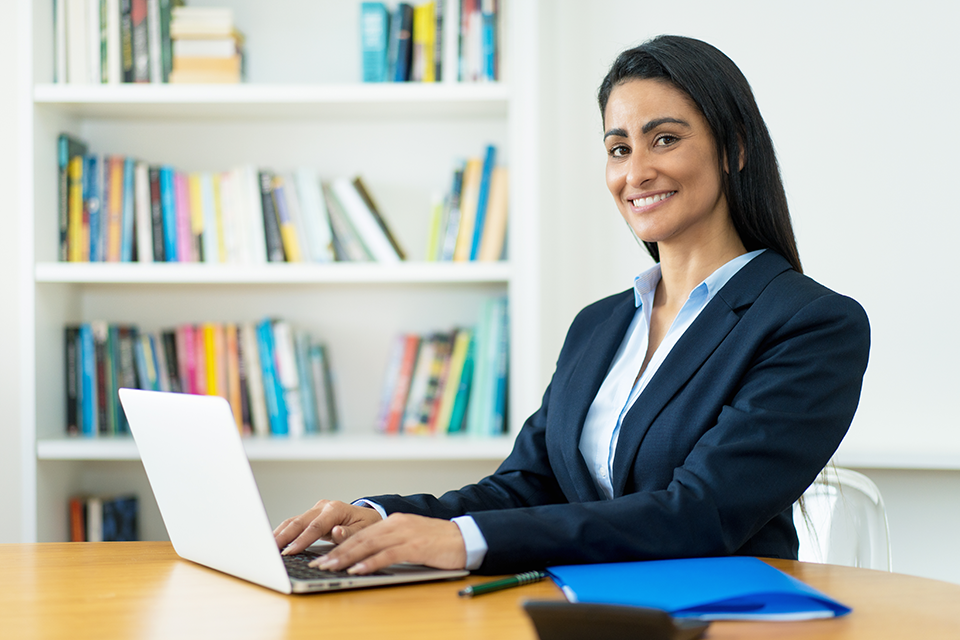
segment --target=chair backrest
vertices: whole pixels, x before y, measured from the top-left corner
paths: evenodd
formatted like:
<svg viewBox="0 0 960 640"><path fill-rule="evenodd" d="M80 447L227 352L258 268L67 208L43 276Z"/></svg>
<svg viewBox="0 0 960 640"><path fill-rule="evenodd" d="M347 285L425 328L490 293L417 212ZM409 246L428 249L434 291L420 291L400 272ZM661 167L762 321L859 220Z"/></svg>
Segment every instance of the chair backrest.
<svg viewBox="0 0 960 640"><path fill-rule="evenodd" d="M803 561L834 564L891 571L892 567L888 525L884 503L877 487L867 476L849 469L828 467L803 495L803 512L797 503L794 507L794 520L800 542L799 559Z"/></svg>

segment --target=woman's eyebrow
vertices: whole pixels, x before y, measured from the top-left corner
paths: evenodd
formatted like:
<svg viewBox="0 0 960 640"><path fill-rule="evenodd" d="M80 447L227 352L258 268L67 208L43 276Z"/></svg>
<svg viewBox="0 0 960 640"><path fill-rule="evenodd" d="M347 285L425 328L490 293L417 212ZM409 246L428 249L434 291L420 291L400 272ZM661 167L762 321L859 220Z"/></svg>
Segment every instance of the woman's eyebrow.
<svg viewBox="0 0 960 640"><path fill-rule="evenodd" d="M691 129L691 125L687 122L683 120L671 117L664 117L649 121L642 127L642 133L646 134L657 127L663 124L678 124Z"/></svg>
<svg viewBox="0 0 960 640"><path fill-rule="evenodd" d="M615 128L608 131L604 134L604 140L610 136L627 137L627 133L625 129L619 128Z"/></svg>

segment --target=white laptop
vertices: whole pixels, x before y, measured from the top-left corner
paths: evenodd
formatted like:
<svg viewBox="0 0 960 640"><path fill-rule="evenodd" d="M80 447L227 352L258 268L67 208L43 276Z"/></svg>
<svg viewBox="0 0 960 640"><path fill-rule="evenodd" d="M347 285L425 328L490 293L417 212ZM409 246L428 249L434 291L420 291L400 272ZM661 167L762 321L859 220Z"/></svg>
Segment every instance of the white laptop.
<svg viewBox="0 0 960 640"><path fill-rule="evenodd" d="M315 547L298 557L281 556L277 546L229 404L221 397L120 389L119 396L170 539L177 554L183 558L283 593L308 593L462 577L468 571L443 571L416 565L395 565L375 575L353 576L343 572L324 572L304 566L316 555Z"/></svg>

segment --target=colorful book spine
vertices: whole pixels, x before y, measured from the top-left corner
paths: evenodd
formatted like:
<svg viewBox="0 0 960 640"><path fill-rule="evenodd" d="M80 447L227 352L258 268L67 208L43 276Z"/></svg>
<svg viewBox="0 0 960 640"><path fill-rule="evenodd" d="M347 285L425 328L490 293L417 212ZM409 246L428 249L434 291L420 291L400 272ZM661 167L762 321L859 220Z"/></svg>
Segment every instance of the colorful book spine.
<svg viewBox="0 0 960 640"><path fill-rule="evenodd" d="M123 158L123 166L122 173L123 177L122 200L121 233L120 261L130 262L134 259L135 199L135 171L136 163L131 157Z"/></svg>
<svg viewBox="0 0 960 640"><path fill-rule="evenodd" d="M487 145L482 168L475 215L475 219L470 254L470 260L477 260L485 225L490 189L491 178L496 161L496 147L492 145Z"/></svg>
<svg viewBox="0 0 960 640"><path fill-rule="evenodd" d="M84 208L86 221L84 225L87 231L86 240L88 244L86 255L86 261L93 262L103 262L102 214L102 158L94 154L89 154L85 157L84 178Z"/></svg>
<svg viewBox="0 0 960 640"><path fill-rule="evenodd" d="M188 178L183 172L175 171L173 176L176 217L178 257L178 262L196 262L196 257L193 253L192 217L189 202Z"/></svg>
<svg viewBox="0 0 960 640"><path fill-rule="evenodd" d="M263 320L257 326L258 342L263 380L264 393L269 421L271 435L288 435L288 425L287 414L281 385L277 374L272 323L270 320Z"/></svg>
<svg viewBox="0 0 960 640"><path fill-rule="evenodd" d="M361 50L364 82L385 82L387 78L387 47L389 36L390 19L388 10L383 2L363 2L361 6L360 31Z"/></svg>

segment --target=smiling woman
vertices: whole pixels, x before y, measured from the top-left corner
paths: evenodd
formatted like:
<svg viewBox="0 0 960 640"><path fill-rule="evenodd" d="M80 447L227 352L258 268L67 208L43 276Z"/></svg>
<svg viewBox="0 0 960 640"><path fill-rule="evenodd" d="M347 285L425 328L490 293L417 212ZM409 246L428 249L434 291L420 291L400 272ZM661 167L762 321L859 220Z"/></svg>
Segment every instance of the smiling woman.
<svg viewBox="0 0 960 640"><path fill-rule="evenodd" d="M632 288L583 308L570 328L540 408L524 423L511 454L493 475L439 497L382 495L347 504L325 501L279 525L274 537L285 553L298 552L322 536L341 544L321 561L324 568L366 573L400 561L494 573L539 569L550 565L701 556L746 555L796 559L798 547L791 507L831 457L849 427L858 403L869 350L869 323L860 305L802 275L773 146L748 84L732 61L708 43L665 35L619 55L598 93L608 155L606 181L623 218L659 263L636 277Z"/></svg>

